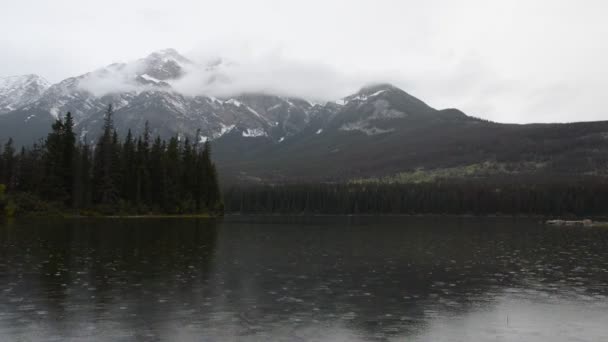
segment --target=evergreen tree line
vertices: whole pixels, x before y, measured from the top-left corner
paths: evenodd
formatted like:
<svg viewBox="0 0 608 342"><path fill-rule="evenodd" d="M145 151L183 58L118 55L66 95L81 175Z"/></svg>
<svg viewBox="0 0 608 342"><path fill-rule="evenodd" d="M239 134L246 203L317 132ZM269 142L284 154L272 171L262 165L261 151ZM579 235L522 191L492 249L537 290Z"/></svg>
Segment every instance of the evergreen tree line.
<svg viewBox="0 0 608 342"><path fill-rule="evenodd" d="M492 215L496 214L511 215L530 215L594 217L608 216L608 182L596 179L587 181L559 182L537 182L533 183L478 181L448 181L432 183L406 184L373 183L365 184L313 184L269 185L234 187L223 192L227 212L237 212L245 214L265 214L269 213L286 214L451 214Z"/></svg>
<svg viewBox="0 0 608 342"><path fill-rule="evenodd" d="M54 122L52 129L45 140L16 152L11 139L6 143L0 157L0 182L6 189L6 197L12 198L17 211L43 211L50 207L62 209L91 210L105 214L124 213L159 213L176 214L219 213L223 210L215 165L211 160L211 148L209 143L200 144L187 138L181 141L176 136L166 141L157 136L153 141L147 124L143 134L135 138L129 129L124 140L120 139L113 123L113 110L110 104L105 116L102 134L91 147L86 141L79 142L74 131L74 121L70 113Z"/></svg>

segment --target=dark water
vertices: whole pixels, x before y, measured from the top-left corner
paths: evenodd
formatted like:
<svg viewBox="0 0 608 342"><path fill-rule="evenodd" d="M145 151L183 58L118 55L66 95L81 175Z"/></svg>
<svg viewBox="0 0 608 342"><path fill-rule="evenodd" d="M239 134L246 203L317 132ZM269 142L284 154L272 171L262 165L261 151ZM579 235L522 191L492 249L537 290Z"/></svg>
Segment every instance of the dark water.
<svg viewBox="0 0 608 342"><path fill-rule="evenodd" d="M608 229L547 227L533 221L498 219L374 218L228 218L220 221L187 219L73 220L36 220L0 223L0 341L608 341Z"/></svg>

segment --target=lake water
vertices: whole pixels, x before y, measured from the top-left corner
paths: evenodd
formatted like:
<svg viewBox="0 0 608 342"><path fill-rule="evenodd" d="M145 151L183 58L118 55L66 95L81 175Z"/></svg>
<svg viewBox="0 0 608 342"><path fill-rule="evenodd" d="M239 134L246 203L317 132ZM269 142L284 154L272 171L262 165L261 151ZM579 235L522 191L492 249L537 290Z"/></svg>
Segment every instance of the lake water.
<svg viewBox="0 0 608 342"><path fill-rule="evenodd" d="M453 218L261 218L231 217L220 220L175 219L150 219L22 220L0 223L0 341L594 341L608 341L608 228L547 227L532 220Z"/></svg>

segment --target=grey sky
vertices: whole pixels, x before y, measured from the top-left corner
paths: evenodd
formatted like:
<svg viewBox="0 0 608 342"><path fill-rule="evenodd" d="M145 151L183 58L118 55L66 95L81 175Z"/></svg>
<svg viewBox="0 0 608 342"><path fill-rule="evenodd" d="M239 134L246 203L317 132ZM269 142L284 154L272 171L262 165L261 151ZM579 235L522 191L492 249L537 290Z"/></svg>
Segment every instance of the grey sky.
<svg viewBox="0 0 608 342"><path fill-rule="evenodd" d="M367 82L390 81L437 108L457 107L469 114L503 122L546 122L608 119L608 96L603 95L608 86L608 2L600 0L537 0L533 1L443 0L310 0L304 1L268 0L264 1L244 0L205 1L197 0L52 0L0 0L0 76L30 73L37 73L54 82L95 69L113 62L134 60L161 48L172 47L195 60L223 55L250 68L242 71L248 88L254 87L257 78L264 87L283 84L293 93L320 98L344 95Z"/></svg>

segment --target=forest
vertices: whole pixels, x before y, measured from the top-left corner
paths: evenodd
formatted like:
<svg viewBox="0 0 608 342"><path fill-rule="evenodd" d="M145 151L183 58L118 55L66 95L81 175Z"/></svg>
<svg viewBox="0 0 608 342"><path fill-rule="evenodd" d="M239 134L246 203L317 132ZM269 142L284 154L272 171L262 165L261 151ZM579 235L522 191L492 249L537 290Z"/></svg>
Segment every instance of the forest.
<svg viewBox="0 0 608 342"><path fill-rule="evenodd" d="M216 215L224 213L216 168L211 159L211 147L208 142L202 143L174 137L166 141L157 136L154 140L147 125L144 133L135 138L130 131L121 140L113 124L113 107L109 105L105 115L102 134L91 147L84 139L77 139L72 115L68 113L54 122L51 131L46 138L30 147L22 147L18 152L9 138L0 156L0 215L4 214L9 216L36 213L70 213L78 215L158 214L205 214Z"/></svg>
<svg viewBox="0 0 608 342"><path fill-rule="evenodd" d="M225 185L221 192L216 168L212 160L210 143L176 137L164 141L158 135L153 139L148 124L140 136L135 137L129 130L122 140L113 125L113 110L111 104L106 112L102 133L90 146L86 139L78 139L74 131L73 116L69 113L55 121L47 138L30 147L23 147L17 151L11 139L4 145L0 155L0 215L11 216L36 213L46 214L53 213L77 215L221 215L225 212L247 214L323 214L340 215L373 214L506 215L584 216L599 217L608 216L608 182L605 177L553 178L549 176L520 179L515 177L460 179L439 178L429 182L394 183L385 181L363 182L280 184L244 184L233 186Z"/></svg>
<svg viewBox="0 0 608 342"><path fill-rule="evenodd" d="M533 180L520 181L516 179L504 180L448 180L427 183L412 183L406 184L384 183L298 184L246 186L233 187L224 191L224 201L227 212L239 212L245 214L317 214L340 215L362 214L407 215L427 214L452 215L560 216L573 217L603 217L608 215L608 182L602 179L582 179L570 182L545 180Z"/></svg>

